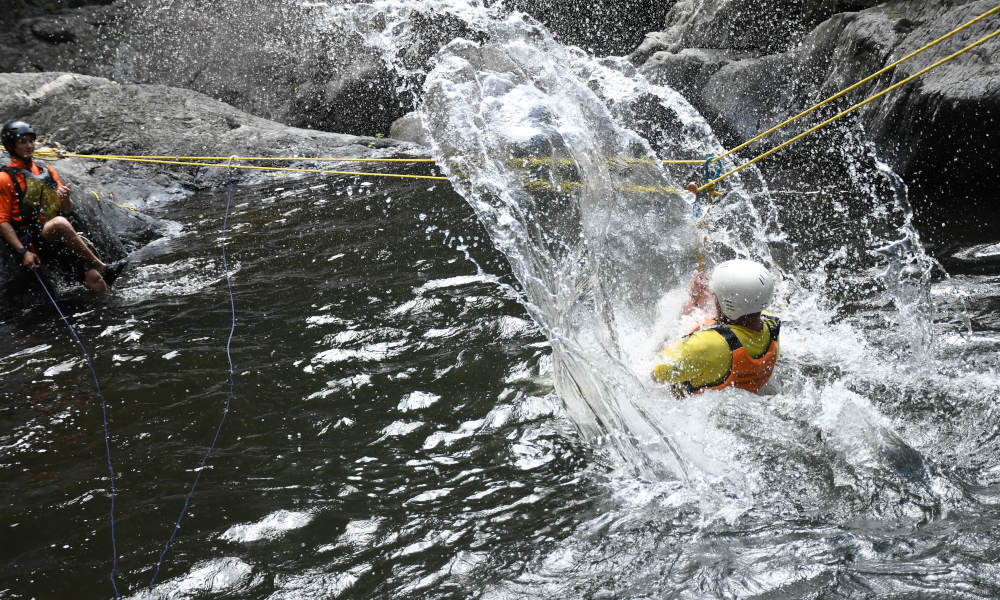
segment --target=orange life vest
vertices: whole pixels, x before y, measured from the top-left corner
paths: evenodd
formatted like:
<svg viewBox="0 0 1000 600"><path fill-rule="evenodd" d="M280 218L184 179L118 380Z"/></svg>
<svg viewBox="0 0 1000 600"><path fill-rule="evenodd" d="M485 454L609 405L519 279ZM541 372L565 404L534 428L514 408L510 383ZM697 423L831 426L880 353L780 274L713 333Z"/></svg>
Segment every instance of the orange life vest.
<svg viewBox="0 0 1000 600"><path fill-rule="evenodd" d="M733 387L756 393L766 384L773 372L778 356L779 344L780 320L770 315L760 317L768 327L770 341L764 353L759 356L751 356L727 324L721 324L712 319L707 320L697 330L711 329L717 332L726 340L731 352L731 367L724 379L717 383L695 388L688 383L686 392L691 393L700 393L708 389L718 390Z"/></svg>

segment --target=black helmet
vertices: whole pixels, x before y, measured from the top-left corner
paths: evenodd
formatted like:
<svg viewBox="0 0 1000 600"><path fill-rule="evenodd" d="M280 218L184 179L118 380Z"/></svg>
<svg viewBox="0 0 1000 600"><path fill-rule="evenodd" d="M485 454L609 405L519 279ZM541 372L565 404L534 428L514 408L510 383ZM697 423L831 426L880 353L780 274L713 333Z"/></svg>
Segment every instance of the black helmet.
<svg viewBox="0 0 1000 600"><path fill-rule="evenodd" d="M5 149L13 156L15 156L15 144L18 138L23 135L30 135L33 137L37 137L30 125L22 121L14 121L6 123L0 132L0 138Z"/></svg>

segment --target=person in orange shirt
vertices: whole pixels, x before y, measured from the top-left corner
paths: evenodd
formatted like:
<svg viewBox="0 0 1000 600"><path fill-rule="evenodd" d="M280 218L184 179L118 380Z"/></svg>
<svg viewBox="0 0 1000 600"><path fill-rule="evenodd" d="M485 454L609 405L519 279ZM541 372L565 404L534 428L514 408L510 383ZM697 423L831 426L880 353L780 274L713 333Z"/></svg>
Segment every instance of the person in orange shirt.
<svg viewBox="0 0 1000 600"><path fill-rule="evenodd" d="M713 271L707 283L698 272L692 285L692 300L687 309L697 306L714 309L716 315L677 343L660 351L652 376L656 382L668 384L677 395L697 394L709 389L738 388L757 393L771 377L778 357L780 320L764 311L774 295L774 279L765 266L755 261L737 259L721 263Z"/></svg>
<svg viewBox="0 0 1000 600"><path fill-rule="evenodd" d="M73 211L70 186L62 184L55 169L37 163L33 160L36 135L28 123L13 120L2 127L0 138L11 159L7 166L0 168L0 235L9 246L23 267L34 270L39 268L44 260L57 260L70 268L74 275L92 291L99 294L107 294L110 286L127 263L123 261L108 266L97 257L65 217Z"/></svg>

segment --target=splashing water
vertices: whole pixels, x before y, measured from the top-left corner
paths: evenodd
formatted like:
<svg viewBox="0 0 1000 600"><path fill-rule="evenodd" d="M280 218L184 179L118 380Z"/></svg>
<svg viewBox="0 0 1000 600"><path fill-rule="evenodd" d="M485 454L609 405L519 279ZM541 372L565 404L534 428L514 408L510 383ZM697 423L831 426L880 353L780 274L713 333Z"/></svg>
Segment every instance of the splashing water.
<svg viewBox="0 0 1000 600"><path fill-rule="evenodd" d="M839 164L836 181L813 179L815 190L772 190L753 168L724 182L726 196L704 215L695 216L689 194L680 194L691 174L659 164L658 158L699 158L724 152L704 119L674 89L647 83L625 59L596 59L575 48L563 46L531 18L461 1L422 5L382 1L354 13L376 10L384 25L368 38L406 82L422 81L420 111L438 163L479 216L521 283L524 305L552 342L554 384L570 419L585 437L619 457L628 471L659 480L683 480L694 493L678 501L675 488L642 496L650 505L697 506L704 519L748 526L765 514L821 514L834 520L866 515L923 521L938 515L958 497L955 483L905 441L911 429L894 416L919 403L912 398L940 386L940 370L934 363L941 322L958 336L968 326L960 305L951 317L935 309L930 283L944 272L925 252L912 223L904 185L855 130L840 131L825 160ZM774 310L785 319L782 362L764 397L729 390L679 404L647 379L657 344L678 337L692 324L679 321L681 299L702 248L710 265L734 257L754 257L780 276ZM427 70L412 58L419 32L408 25L424 9L461 21L464 35L441 46Z"/></svg>
<svg viewBox="0 0 1000 600"><path fill-rule="evenodd" d="M575 48L562 46L541 26L522 14L504 14L475 3L435 3L431 6L386 2L348 8L353 15L377 13L384 25L368 38L408 81L424 78L421 111L438 162L490 231L494 244L507 256L522 287L526 307L552 342L556 387L574 424L591 439L608 442L640 473L687 478L693 462L710 470L733 462L732 457L683 446L684 429L705 430L705 413L693 417L648 383L646 374L657 343L684 330L678 319L681 291L697 262L698 245L704 245L711 263L738 256L757 258L782 275L776 309L793 322L826 323L843 307L871 298L867 292L830 299L830 292L848 275L869 281L880 256L889 264L873 289L885 288L900 314L916 324L923 322L931 263L921 250L890 170L859 178L875 210L866 219L864 232L838 246L810 247L801 265L782 226L779 208L758 173L726 180L726 198L700 219L693 216L690 195L676 192L686 184L683 174L665 169L657 158L712 156L724 151L701 116L673 89L649 84L624 59L596 59ZM423 10L461 20L466 35L442 46L426 74L410 59L419 31L407 25ZM899 235L910 242L886 243L878 255L875 242L884 235ZM850 327L836 333L845 341L859 337ZM832 332L824 325L815 335L826 338ZM797 334L792 333L788 344L794 352ZM818 265L803 271L811 257Z"/></svg>
<svg viewBox="0 0 1000 600"><path fill-rule="evenodd" d="M501 534L522 535L504 516L469 524L465 506L509 492L504 481L462 497L461 481L481 467L458 451L445 457L466 471L442 485L434 458L406 462L406 479L425 468L436 473L417 489L378 472L383 453L393 454L448 411L447 387L409 390L387 404L397 412L377 428L347 480L336 471L328 479L379 496L410 495L405 521L371 511L351 514L341 540L326 540L317 552L377 544L383 527L404 532L397 560L436 547L458 549L439 567L387 567L368 555L280 576L274 598L314 593L346 594L359 580L393 578L378 591L419 598L440 579L487 597L744 597L772 593L804 598L813 592L861 596L875 589L918 594L940 584L984 593L997 585L989 564L966 557L984 553L996 540L963 533L995 530L996 432L995 334L970 340L956 282L926 253L912 224L904 185L864 142L863 132L839 129L824 161L842 166L832 181L818 167L802 185L787 190L750 168L721 186L726 195L699 217L685 188L693 169L661 165L659 158L703 158L724 152L704 118L675 90L647 82L626 60L594 57L560 43L529 17L475 1L386 1L330 6L316 28L358 33L398 76L400 95L413 94L436 159L512 268L523 305L550 343L552 381L569 421L598 451L599 496L567 522L530 540L529 567L491 570L484 547L514 548ZM688 329L679 319L681 302L702 248L710 265L737 256L762 260L779 278L774 312L783 318L781 359L774 379L759 397L733 389L679 402L647 378L655 348ZM336 370L304 403L355 395L373 403L388 380L403 389L417 366L386 376L377 367L417 347L410 334L440 316L435 303L459 305L466 286L495 287L497 279L480 271L427 282L405 280L405 297L383 313L346 318L350 302L318 301L307 327L332 330L311 342L289 379ZM241 519L219 534L229 544L257 543L257 536L230 533L264 527L276 539L332 518L322 513L274 510ZM427 433L422 451L433 452L469 441L516 411L505 396L486 417ZM210 590L219 572L226 587L258 585L247 561L218 557L194 566L181 586ZM150 265L135 272L142 285L126 301L137 307L159 291L161 274ZM557 494L540 501L534 491L499 503L501 512L538 503L547 514L570 502ZM199 294L212 282L185 276L204 259L175 260L186 293ZM461 327L434 321L420 339L429 344L461 334ZM527 438L514 464L526 471L545 460ZM323 424L319 436L375 413L367 409ZM377 306L383 294L378 281L361 296ZM337 265L351 251L337 246L325 263ZM315 495L328 502L332 488L322 486ZM352 361L361 361L367 370L351 373ZM276 515L296 522L272 527ZM330 283L304 279L303 289ZM390 190L404 199L412 190Z"/></svg>

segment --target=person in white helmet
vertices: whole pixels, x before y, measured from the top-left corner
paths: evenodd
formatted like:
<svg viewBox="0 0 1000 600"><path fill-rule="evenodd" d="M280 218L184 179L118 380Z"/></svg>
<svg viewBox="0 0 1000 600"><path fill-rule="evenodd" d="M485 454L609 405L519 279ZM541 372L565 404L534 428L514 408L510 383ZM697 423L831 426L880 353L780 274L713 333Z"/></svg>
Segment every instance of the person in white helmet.
<svg viewBox="0 0 1000 600"><path fill-rule="evenodd" d="M706 289L698 274L691 289L694 296L702 294L702 301L713 302L717 314L677 343L660 352L652 376L658 382L668 384L680 395L700 393L709 389L738 388L757 393L769 379L778 357L780 320L764 311L774 295L774 279L765 266L752 260L738 259L721 263L713 270Z"/></svg>

